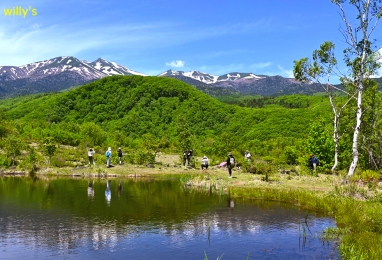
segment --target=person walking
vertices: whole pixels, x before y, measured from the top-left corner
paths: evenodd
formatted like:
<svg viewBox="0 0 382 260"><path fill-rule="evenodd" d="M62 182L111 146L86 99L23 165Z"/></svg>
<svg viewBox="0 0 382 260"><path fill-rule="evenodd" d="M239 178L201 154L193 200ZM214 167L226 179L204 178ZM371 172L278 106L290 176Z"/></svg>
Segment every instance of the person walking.
<svg viewBox="0 0 382 260"><path fill-rule="evenodd" d="M308 161L308 167L310 174L312 172L313 168L313 154L310 154Z"/></svg>
<svg viewBox="0 0 382 260"><path fill-rule="evenodd" d="M251 160L251 155L249 151L247 149L244 156L245 158L248 162Z"/></svg>
<svg viewBox="0 0 382 260"><path fill-rule="evenodd" d="M121 166L122 162L123 153L120 146L117 151L119 159L119 163Z"/></svg>
<svg viewBox="0 0 382 260"><path fill-rule="evenodd" d="M190 165L191 159L193 155L193 150L189 150L187 153L187 165Z"/></svg>
<svg viewBox="0 0 382 260"><path fill-rule="evenodd" d="M107 150L105 155L106 155L107 162L106 166L108 169L111 165L111 159L112 151L110 146L108 149L109 150Z"/></svg>
<svg viewBox="0 0 382 260"><path fill-rule="evenodd" d="M93 156L95 152L93 148L89 148L88 153L89 166L90 165L95 165L94 158Z"/></svg>
<svg viewBox="0 0 382 260"><path fill-rule="evenodd" d="M228 157L226 161L229 175L229 178L232 178L232 169L234 168L235 164L235 159L230 151L228 154Z"/></svg>
<svg viewBox="0 0 382 260"><path fill-rule="evenodd" d="M183 166L187 165L186 164L186 163L188 156L188 152L185 150L183 153Z"/></svg>
<svg viewBox="0 0 382 260"><path fill-rule="evenodd" d="M313 154L313 158L312 161L313 165L313 169L315 173L316 175L317 173L317 169L318 161L317 157Z"/></svg>

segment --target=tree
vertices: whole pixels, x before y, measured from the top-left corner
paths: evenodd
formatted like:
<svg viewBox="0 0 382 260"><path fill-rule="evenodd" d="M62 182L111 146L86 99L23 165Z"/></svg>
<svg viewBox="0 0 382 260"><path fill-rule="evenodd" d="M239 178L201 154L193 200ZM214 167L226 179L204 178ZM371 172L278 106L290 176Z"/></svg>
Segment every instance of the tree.
<svg viewBox="0 0 382 260"><path fill-rule="evenodd" d="M376 83L374 87L370 87L366 90L364 99L363 103L365 108L363 115L363 127L361 130L361 137L362 141L360 145L360 158L359 165L364 168L375 170L379 170L382 164L382 132L381 128L382 124L381 116L382 110L382 95L377 91L378 85Z"/></svg>
<svg viewBox="0 0 382 260"><path fill-rule="evenodd" d="M52 137L46 137L43 144L44 146L44 153L48 156L49 160L49 164L51 160L51 159L55 153L57 148L54 141Z"/></svg>
<svg viewBox="0 0 382 260"><path fill-rule="evenodd" d="M313 52L313 63L308 62L308 58L304 58L298 61L294 61L294 75L296 79L304 82L309 81L313 81L321 85L328 97L333 111L333 131L334 153L334 162L331 169L332 173L337 168L338 164L339 143L342 136L340 130L341 116L345 108L354 97L345 90L335 86L330 83L330 77L337 65L337 61L334 55L334 49L335 45L331 42L324 42L320 47L320 49ZM346 94L347 98L345 102L336 102L335 95L337 91Z"/></svg>
<svg viewBox="0 0 382 260"><path fill-rule="evenodd" d="M101 127L96 124L92 122L86 122L81 125L81 134L84 141L85 145L92 146L101 146L105 141L107 136L106 134Z"/></svg>
<svg viewBox="0 0 382 260"><path fill-rule="evenodd" d="M306 141L306 149L308 153L313 153L321 162L323 167L326 168L333 163L333 156L332 158L333 150L333 141L328 133L319 122L313 122L310 129L308 137Z"/></svg>
<svg viewBox="0 0 382 260"><path fill-rule="evenodd" d="M17 136L13 134L10 134L5 140L5 149L7 153L7 156L12 158L12 166L14 166L16 161L16 156L20 155L21 153L21 151L24 147L25 146L22 140Z"/></svg>
<svg viewBox="0 0 382 260"><path fill-rule="evenodd" d="M330 42L326 42L317 50L313 54L313 62L308 62L307 58L295 61L294 74L296 79L302 81L312 80L320 84L328 95L333 111L334 117L333 124L334 128L333 133L333 138L335 146L335 162L332 169L336 168L338 152L338 144L340 136L338 131L342 112L344 108L352 99L356 99L356 108L355 121L353 130L352 149L352 160L348 172L349 176L353 175L358 163L359 155L359 138L362 122L362 115L364 110L362 105L364 92L368 87L374 85L370 77L377 74L377 69L380 68L378 49L372 45L371 36L377 25L382 13L382 5L380 0L330 0L340 8L340 14L345 24L345 29L341 30L343 36L348 47L343 51L344 55L344 62L348 69L348 73L342 73L337 66L337 61L334 55L334 44ZM356 9L357 14L356 18L357 24L354 29L347 16L344 6L346 2ZM348 98L346 102L340 105L335 104L333 97L334 90L344 92ZM339 77L343 88L336 87L329 82L330 77L333 73Z"/></svg>
<svg viewBox="0 0 382 260"><path fill-rule="evenodd" d="M179 116L176 123L176 131L178 144L178 148L182 151L188 150L192 149L192 133L190 129L190 126L187 121L183 116Z"/></svg>

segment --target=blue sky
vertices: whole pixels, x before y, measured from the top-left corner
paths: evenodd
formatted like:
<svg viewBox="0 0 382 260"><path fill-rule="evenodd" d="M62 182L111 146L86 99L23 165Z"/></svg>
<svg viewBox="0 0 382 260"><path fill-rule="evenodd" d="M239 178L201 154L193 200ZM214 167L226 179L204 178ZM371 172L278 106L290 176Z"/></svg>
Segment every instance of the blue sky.
<svg viewBox="0 0 382 260"><path fill-rule="evenodd" d="M293 61L305 57L310 57L313 51L323 42L329 40L333 41L340 56L345 45L339 28L344 26L336 6L329 0L218 0L171 1L159 0L129 0L125 1L71 0L60 1L44 0L3 0L0 4L1 11L0 20L0 66L9 65L22 65L59 56L74 56L82 60L92 61L100 57L117 63L136 71L150 75L157 75L169 69L186 71L197 70L216 75L220 75L231 72L251 72L256 74L292 76ZM4 16L3 8L12 8L17 6L26 9L30 7L38 13L33 17L31 11L25 16ZM382 34L375 32L376 37Z"/></svg>

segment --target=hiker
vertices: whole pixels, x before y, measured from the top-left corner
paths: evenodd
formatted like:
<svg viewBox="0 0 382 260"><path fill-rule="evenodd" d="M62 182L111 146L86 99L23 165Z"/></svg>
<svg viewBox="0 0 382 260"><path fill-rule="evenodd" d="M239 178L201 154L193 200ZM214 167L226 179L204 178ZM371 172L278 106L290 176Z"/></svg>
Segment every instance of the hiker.
<svg viewBox="0 0 382 260"><path fill-rule="evenodd" d="M308 168L310 172L312 172L313 166L313 154L310 154L308 161Z"/></svg>
<svg viewBox="0 0 382 260"><path fill-rule="evenodd" d="M187 165L190 165L190 162L193 154L193 150L189 150L187 153Z"/></svg>
<svg viewBox="0 0 382 260"><path fill-rule="evenodd" d="M190 161L193 155L193 150L189 150L189 159Z"/></svg>
<svg viewBox="0 0 382 260"><path fill-rule="evenodd" d="M313 154L312 162L313 164L313 169L316 174L317 171L316 170L318 165L318 161L317 157Z"/></svg>
<svg viewBox="0 0 382 260"><path fill-rule="evenodd" d="M185 166L187 160L188 154L189 153L185 150L183 153L183 166Z"/></svg>
<svg viewBox="0 0 382 260"><path fill-rule="evenodd" d="M244 156L245 158L248 162L251 160L251 155L249 151L247 149Z"/></svg>
<svg viewBox="0 0 382 260"><path fill-rule="evenodd" d="M93 154L94 156L95 152L93 148L90 148L88 151L88 157L89 163L87 164L91 165L95 165Z"/></svg>
<svg viewBox="0 0 382 260"><path fill-rule="evenodd" d="M201 167L203 171L204 167L206 169L208 169L208 160L207 156L204 156L202 159L202 164Z"/></svg>
<svg viewBox="0 0 382 260"><path fill-rule="evenodd" d="M119 163L121 166L122 162L123 152L122 151L120 147L119 147L117 151L119 159Z"/></svg>
<svg viewBox="0 0 382 260"><path fill-rule="evenodd" d="M106 166L108 169L111 165L111 156L112 154L111 147L109 147L105 154L106 156L107 162Z"/></svg>
<svg viewBox="0 0 382 260"><path fill-rule="evenodd" d="M235 164L235 159L230 151L228 154L228 157L226 161L229 175L229 178L232 178L232 169L234 168Z"/></svg>

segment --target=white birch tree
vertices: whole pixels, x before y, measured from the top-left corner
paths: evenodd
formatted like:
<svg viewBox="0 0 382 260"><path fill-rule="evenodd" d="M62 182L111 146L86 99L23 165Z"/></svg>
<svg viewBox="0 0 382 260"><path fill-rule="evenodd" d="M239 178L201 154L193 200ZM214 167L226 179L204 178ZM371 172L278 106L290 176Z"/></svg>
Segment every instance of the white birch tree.
<svg viewBox="0 0 382 260"><path fill-rule="evenodd" d="M338 131L341 117L341 113L345 107L352 99L356 100L355 119L352 144L352 161L348 171L348 176L353 175L357 166L359 157L358 146L360 131L362 123L363 106L362 101L364 91L371 83L370 78L375 75L380 67L378 47L374 46L375 42L371 37L381 17L382 11L382 7L381 0L330 0L339 7L339 12L346 28L340 30L348 47L343 51L345 64L348 68L348 72L342 72L338 67L337 61L334 55L334 44L330 42L326 42L317 50L313 54L313 62L309 62L307 57L295 62L294 71L294 75L297 80L304 81L312 81L320 84L328 95L333 111L334 116L333 125L333 138L335 145L335 162L332 168L334 170L338 162L338 143L341 135ZM349 97L345 103L337 105L333 96L333 91L342 91ZM344 88L340 88L336 87L330 83L330 77L334 74L339 77ZM355 8L356 12L355 25L352 25L345 8Z"/></svg>

